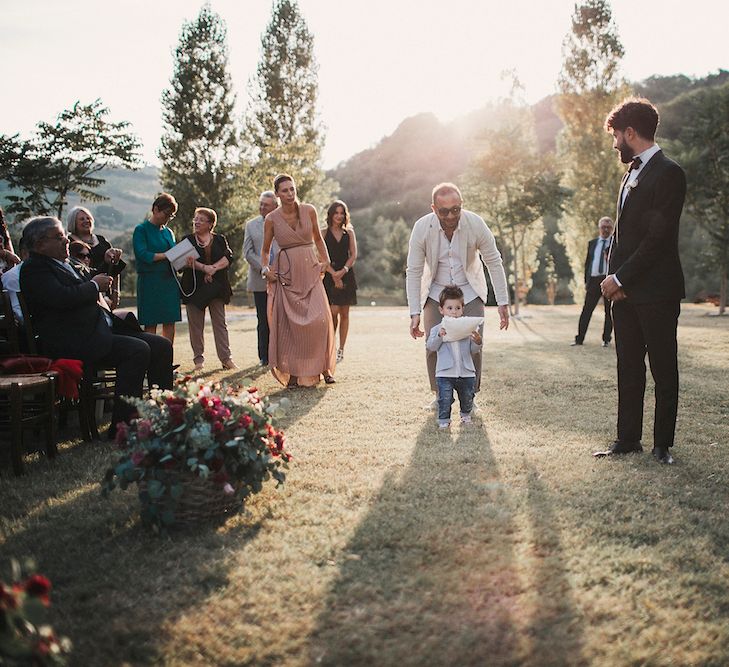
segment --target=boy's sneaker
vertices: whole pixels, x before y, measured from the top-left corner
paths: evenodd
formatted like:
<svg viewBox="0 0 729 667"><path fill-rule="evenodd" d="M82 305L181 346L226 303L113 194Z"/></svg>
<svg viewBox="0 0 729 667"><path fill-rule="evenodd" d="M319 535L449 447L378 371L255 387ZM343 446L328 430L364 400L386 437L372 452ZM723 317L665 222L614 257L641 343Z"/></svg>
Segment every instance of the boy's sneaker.
<svg viewBox="0 0 729 667"><path fill-rule="evenodd" d="M460 418L461 423L464 424L468 424L472 423L472 419L470 414L462 414Z"/></svg>
<svg viewBox="0 0 729 667"><path fill-rule="evenodd" d="M450 425L450 422L439 422L438 425L439 430L445 430L449 429Z"/></svg>

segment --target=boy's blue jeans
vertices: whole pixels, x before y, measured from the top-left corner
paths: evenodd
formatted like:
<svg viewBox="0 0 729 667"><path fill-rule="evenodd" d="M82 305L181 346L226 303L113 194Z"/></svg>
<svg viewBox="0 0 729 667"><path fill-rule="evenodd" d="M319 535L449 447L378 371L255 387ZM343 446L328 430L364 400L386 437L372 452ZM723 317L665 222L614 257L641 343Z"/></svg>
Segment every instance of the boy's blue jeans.
<svg viewBox="0 0 729 667"><path fill-rule="evenodd" d="M476 377L436 377L436 381L438 392L438 419L439 423L446 423L450 421L451 413L451 406L454 401L453 393L455 389L459 399L461 415L471 414L475 390Z"/></svg>

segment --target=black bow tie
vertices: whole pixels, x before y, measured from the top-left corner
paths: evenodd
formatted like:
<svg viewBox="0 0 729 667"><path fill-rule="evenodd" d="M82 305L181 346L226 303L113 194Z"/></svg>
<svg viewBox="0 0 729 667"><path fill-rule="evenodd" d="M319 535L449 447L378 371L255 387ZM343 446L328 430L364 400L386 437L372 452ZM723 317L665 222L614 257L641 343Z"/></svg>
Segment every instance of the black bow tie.
<svg viewBox="0 0 729 667"><path fill-rule="evenodd" d="M635 170L639 169L642 163L642 161L640 157L635 157L630 164L629 171Z"/></svg>

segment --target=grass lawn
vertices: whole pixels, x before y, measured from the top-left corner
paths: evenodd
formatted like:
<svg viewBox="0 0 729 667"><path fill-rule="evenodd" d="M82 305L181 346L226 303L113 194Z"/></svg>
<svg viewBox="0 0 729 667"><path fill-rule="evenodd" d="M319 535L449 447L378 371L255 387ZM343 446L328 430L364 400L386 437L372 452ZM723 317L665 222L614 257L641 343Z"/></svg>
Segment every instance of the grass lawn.
<svg viewBox="0 0 729 667"><path fill-rule="evenodd" d="M54 624L73 640L75 665L556 665L729 665L729 318L707 317L708 307L686 305L680 320L681 395L674 467L660 466L650 456L653 401L649 383L643 454L596 461L590 454L614 439L616 393L614 348L600 348L601 315L597 311L584 348L569 347L577 326L579 307L529 307L507 332L498 332L495 309L488 309L483 388L474 424L439 433L433 415L422 408L429 400L422 342L409 339L407 309L358 308L352 314L350 340L334 386L287 391L294 405L282 421L294 459L285 487L267 489L224 525L175 532L159 539L140 526L134 489L101 499L98 482L115 453L112 444L67 441L55 463L29 460L29 474L17 480L5 471L0 481L0 563L6 572L8 558L32 555L54 585ZM255 320L247 309L232 309L232 345L240 373L211 372L209 378L254 376ZM186 330L180 327L175 348L183 369L192 366ZM284 392L268 374L254 380L265 393ZM215 348L208 337L212 372Z"/></svg>

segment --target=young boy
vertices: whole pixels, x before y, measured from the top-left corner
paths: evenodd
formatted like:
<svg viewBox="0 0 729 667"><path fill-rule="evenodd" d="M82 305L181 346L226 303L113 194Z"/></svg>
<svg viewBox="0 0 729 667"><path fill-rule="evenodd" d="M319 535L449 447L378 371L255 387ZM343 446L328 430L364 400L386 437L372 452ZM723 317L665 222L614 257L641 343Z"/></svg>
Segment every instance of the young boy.
<svg viewBox="0 0 729 667"><path fill-rule="evenodd" d="M461 422L465 424L470 423L475 389L475 368L471 354L478 352L482 344L482 339L478 331L474 331L470 337L451 342L443 342L443 337L447 334L445 329L440 322L430 330L426 345L428 350L437 352L436 379L438 394L438 423L440 429L446 429L450 427L451 406L454 401L453 394L454 388L459 397ZM439 310L442 316L458 318L463 316L464 298L462 290L455 286L447 286L441 292L439 298Z"/></svg>

